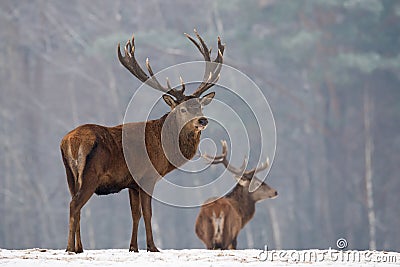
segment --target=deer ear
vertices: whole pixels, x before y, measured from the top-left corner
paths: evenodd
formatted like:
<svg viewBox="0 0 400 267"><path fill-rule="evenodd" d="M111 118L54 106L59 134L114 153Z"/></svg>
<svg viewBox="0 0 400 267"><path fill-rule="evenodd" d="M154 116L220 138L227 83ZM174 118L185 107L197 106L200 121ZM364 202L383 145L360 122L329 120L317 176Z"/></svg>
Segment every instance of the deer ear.
<svg viewBox="0 0 400 267"><path fill-rule="evenodd" d="M237 181L239 185L246 187L249 183L249 180L246 179L242 177L235 175L234 176L235 180Z"/></svg>
<svg viewBox="0 0 400 267"><path fill-rule="evenodd" d="M250 181L246 179L241 178L238 182L239 184L240 185L244 187L247 187L249 185Z"/></svg>
<svg viewBox="0 0 400 267"><path fill-rule="evenodd" d="M215 92L212 92L208 94L201 98L200 102L202 106L206 106L207 105L211 102L215 95Z"/></svg>
<svg viewBox="0 0 400 267"><path fill-rule="evenodd" d="M167 105L171 107L171 109L175 108L177 105L176 101L170 96L165 94L163 95L163 99Z"/></svg>

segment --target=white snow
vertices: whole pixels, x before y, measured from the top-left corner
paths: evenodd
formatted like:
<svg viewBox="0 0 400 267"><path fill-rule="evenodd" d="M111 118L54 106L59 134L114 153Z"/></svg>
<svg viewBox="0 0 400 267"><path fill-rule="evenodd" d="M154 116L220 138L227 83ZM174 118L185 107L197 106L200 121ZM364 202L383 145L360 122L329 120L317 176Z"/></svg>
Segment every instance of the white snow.
<svg viewBox="0 0 400 267"><path fill-rule="evenodd" d="M217 250L212 251L203 249L171 250L163 250L158 253L152 253L144 251L137 253L129 252L125 249L87 250L80 254L67 253L63 250L44 249L34 248L36 249L16 250L0 249L0 267L7 266L15 267L20 266L46 267L69 266L142 266L150 267L157 266L175 267L180 266L291 266L391 266L400 265L400 253L393 252L371 251L350 251L326 250L276 250L268 251L248 249L249 250L227 250L223 251Z"/></svg>

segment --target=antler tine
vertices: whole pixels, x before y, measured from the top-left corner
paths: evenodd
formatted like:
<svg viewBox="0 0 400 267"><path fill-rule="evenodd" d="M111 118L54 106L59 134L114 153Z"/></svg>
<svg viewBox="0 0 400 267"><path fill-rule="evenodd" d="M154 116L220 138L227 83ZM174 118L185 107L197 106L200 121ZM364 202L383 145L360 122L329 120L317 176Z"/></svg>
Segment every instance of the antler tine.
<svg viewBox="0 0 400 267"><path fill-rule="evenodd" d="M210 88L215 85L215 83L219 80L220 76L220 71L222 67L222 64L208 63L211 64L216 65L214 72L209 72L209 76L208 76L207 80L203 81L196 91L191 95L198 97L201 95Z"/></svg>
<svg viewBox="0 0 400 267"><path fill-rule="evenodd" d="M222 63L223 59L223 55L225 47L226 46L221 43L221 39L218 35L217 39L218 49L220 52L220 54L219 52L216 59L215 62ZM211 53L211 48L210 51Z"/></svg>
<svg viewBox="0 0 400 267"><path fill-rule="evenodd" d="M223 54L225 47L221 42L220 36L218 39L218 51L216 59L212 63L210 57L211 49L209 49L204 41L198 33L196 29L194 31L199 42L198 42L192 37L188 34L185 33L186 37L195 45L203 56L206 63L205 71L202 83L200 85L192 95L193 97L199 97L206 91L210 88L217 82L219 78L219 74L221 70L223 61Z"/></svg>
<svg viewBox="0 0 400 267"><path fill-rule="evenodd" d="M248 159L247 156L245 156L243 162L241 166L239 167L240 173L243 173L244 172L246 167L248 163Z"/></svg>
<svg viewBox="0 0 400 267"><path fill-rule="evenodd" d="M242 165L239 169L234 167L230 165L226 157L227 155L227 143L225 140L221 140L222 148L222 154L218 156L212 157L206 154L202 155L202 157L209 161L212 164L217 164L222 163L228 171L238 176L242 176L244 172L245 168L247 164L247 159L246 157Z"/></svg>
<svg viewBox="0 0 400 267"><path fill-rule="evenodd" d="M217 164L222 162L223 156L217 156L213 157L207 154L202 154L201 157L202 157L208 161L212 164Z"/></svg>
<svg viewBox="0 0 400 267"><path fill-rule="evenodd" d="M222 146L222 154L218 156L212 157L207 154L204 154L200 156L202 157L208 161L212 164L216 164L221 163L225 160L226 160L227 151L226 146L226 142L225 140L221 140Z"/></svg>
<svg viewBox="0 0 400 267"><path fill-rule="evenodd" d="M168 77L166 77L166 81L168 89L171 90L172 90Z"/></svg>
<svg viewBox="0 0 400 267"><path fill-rule="evenodd" d="M225 140L221 141L223 149L223 154L225 151L225 156L222 162L226 169L232 173L238 176L242 176L247 165L247 160L246 156L243 162L242 165L239 169L238 169L229 164L228 160L226 159L227 151L227 144Z"/></svg>
<svg viewBox="0 0 400 267"><path fill-rule="evenodd" d="M127 68L132 74L140 80L140 81L145 82L148 78L147 74L139 67L136 60L134 56L134 49L135 51L134 44L134 36L132 36L132 41L128 40L124 48L125 55L123 57L120 50L120 43L118 43L117 51L119 60L120 60L121 64Z"/></svg>
<svg viewBox="0 0 400 267"><path fill-rule="evenodd" d="M154 74L149 62L149 58L146 58L146 66L148 71L150 75L151 80L153 81L156 87L151 86L156 89L161 89L162 92L168 92L169 90L168 86L167 88L161 85L158 81L154 75Z"/></svg>
<svg viewBox="0 0 400 267"><path fill-rule="evenodd" d="M167 81L167 87L162 86L156 78L152 69L149 62L148 57L146 60L146 66L148 73L149 71L150 76L147 75L145 71L141 68L136 59L134 55L135 49L134 38L134 34L131 40L128 40L124 48L125 53L123 57L121 53L120 44L118 44L117 51L118 56L119 60L123 66L129 70L132 74L142 82L145 83L151 87L164 93L169 94L173 96L178 100L184 99L183 91L184 93L184 84L182 84L182 90L172 89L170 85L168 78Z"/></svg>
<svg viewBox="0 0 400 267"><path fill-rule="evenodd" d="M261 166L255 168L245 172L245 175L250 176L251 176L251 177L257 173L262 171L266 169L270 166L270 162L268 156L266 160L266 161L261 164Z"/></svg>
<svg viewBox="0 0 400 267"><path fill-rule="evenodd" d="M215 62L217 61L211 62L206 62L206 73L209 73L208 79L206 79L206 74L204 79L203 77L203 81L200 85L192 95L196 97L200 96L210 88L215 85L215 84L218 80L220 76L220 72L222 67L222 54L219 49L218 51L219 57L221 58L221 62Z"/></svg>
<svg viewBox="0 0 400 267"><path fill-rule="evenodd" d="M268 157L265 162L260 165L260 166L255 168L248 171L245 171L248 162L248 158L246 156L244 159L242 165L238 168L236 168L229 164L229 163L226 157L227 155L227 142L224 140L221 141L222 147L222 154L218 156L212 157L206 154L200 155L207 160L212 164L217 164L221 163L232 173L238 176L241 176L252 177L257 173L262 171L266 169L270 166L270 162Z"/></svg>
<svg viewBox="0 0 400 267"><path fill-rule="evenodd" d="M197 38L200 42L200 44L192 37L189 34L185 33L184 33L187 38L195 45L203 56L206 62L207 61L211 61L210 55L210 51L204 41L198 33L196 29L194 29L194 32Z"/></svg>
<svg viewBox="0 0 400 267"><path fill-rule="evenodd" d="M184 93L185 89L185 84L182 77L180 77L181 87L181 89L179 90L172 88L169 81L168 77L167 76L166 81L168 89L168 91L166 93L175 97L178 101L183 99L185 97Z"/></svg>
<svg viewBox="0 0 400 267"><path fill-rule="evenodd" d="M182 77L180 75L181 88L180 92L183 94L185 90L185 84Z"/></svg>

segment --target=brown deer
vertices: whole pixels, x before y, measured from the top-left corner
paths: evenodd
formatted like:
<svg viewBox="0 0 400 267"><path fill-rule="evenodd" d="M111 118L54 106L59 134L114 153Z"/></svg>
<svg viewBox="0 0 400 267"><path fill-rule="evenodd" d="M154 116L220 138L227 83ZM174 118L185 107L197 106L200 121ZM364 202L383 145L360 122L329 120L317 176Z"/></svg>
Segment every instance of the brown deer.
<svg viewBox="0 0 400 267"><path fill-rule="evenodd" d="M82 125L71 131L62 139L60 147L66 171L67 180L72 199L70 204L68 244L65 251L78 253L83 252L80 230L80 210L95 192L99 196L118 192L128 187L133 224L131 240L129 250L138 252L137 235L139 221L143 213L146 233L147 251L158 252L153 240L151 223L152 209L151 203L153 190L156 182L168 173L190 160L197 152L201 131L205 129L208 123L202 112L202 107L210 103L214 96L214 91L202 97L200 96L214 85L218 80L223 61L224 46L218 36L218 53L214 62L210 59L211 51L196 31L197 41L186 33L187 38L196 46L203 56L205 61L205 72L203 81L192 95L184 95L185 85L181 78L181 89L172 88L167 78L167 87L161 85L154 75L148 60L145 61L149 77L137 62L134 56L135 47L134 42L134 37L125 44L125 55L122 55L118 44L118 59L137 79L151 87L164 93L163 98L166 104L170 106L171 111L158 119L141 122L129 123L112 127L108 127L91 124Z"/></svg>
<svg viewBox="0 0 400 267"><path fill-rule="evenodd" d="M278 195L277 191L257 178L255 174L269 167L269 159L259 167L251 170L245 171L246 163L246 158L240 168L235 168L228 163L227 157L227 146L225 141L222 141L222 155L213 158L207 155L202 155L213 164L222 163L233 175L238 182L231 192L221 198L211 198L205 201L201 208L195 224L195 232L205 245L207 249L236 249L237 243L237 237L240 231L253 217L255 213L255 203L268 198L273 198ZM252 179L256 189L252 192L249 191L249 186Z"/></svg>

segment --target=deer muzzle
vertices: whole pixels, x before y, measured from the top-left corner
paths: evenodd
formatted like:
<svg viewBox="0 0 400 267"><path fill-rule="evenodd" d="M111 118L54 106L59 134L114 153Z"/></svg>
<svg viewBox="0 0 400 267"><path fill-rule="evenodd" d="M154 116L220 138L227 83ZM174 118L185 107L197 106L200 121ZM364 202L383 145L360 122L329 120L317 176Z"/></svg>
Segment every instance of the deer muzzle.
<svg viewBox="0 0 400 267"><path fill-rule="evenodd" d="M202 126L207 126L208 122L208 119L204 117L202 117L198 119L198 123Z"/></svg>
<svg viewBox="0 0 400 267"><path fill-rule="evenodd" d="M273 199L277 197L278 196L278 192L275 190L271 195L270 199Z"/></svg>
<svg viewBox="0 0 400 267"><path fill-rule="evenodd" d="M196 129L200 130L200 131L205 129L208 124L208 119L204 117L200 117L199 120L198 118L195 124L196 125Z"/></svg>

